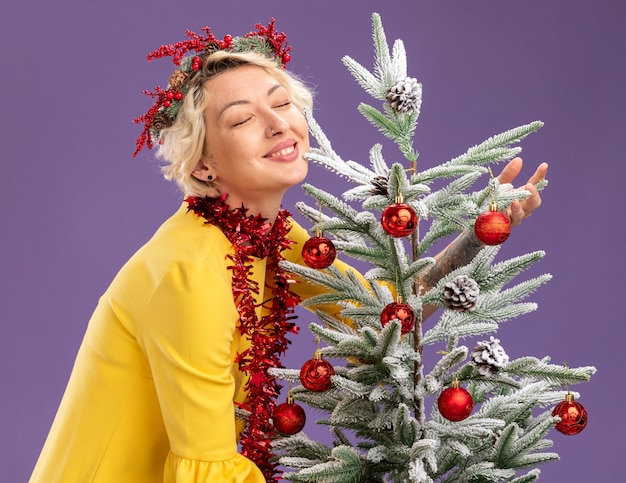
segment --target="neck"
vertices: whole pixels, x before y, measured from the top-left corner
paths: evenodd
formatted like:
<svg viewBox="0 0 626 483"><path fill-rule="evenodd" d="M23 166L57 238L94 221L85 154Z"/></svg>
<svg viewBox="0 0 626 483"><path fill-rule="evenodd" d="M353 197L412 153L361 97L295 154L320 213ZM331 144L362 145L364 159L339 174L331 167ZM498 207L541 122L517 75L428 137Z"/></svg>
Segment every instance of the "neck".
<svg viewBox="0 0 626 483"><path fill-rule="evenodd" d="M273 225L281 208L282 199L282 195L274 199L267 197L258 200L251 198L244 199L241 197L229 195L226 199L226 203L231 209L240 208L242 205L248 209L248 213L254 215L259 215L263 218L266 219L268 224Z"/></svg>
<svg viewBox="0 0 626 483"><path fill-rule="evenodd" d="M289 232L288 212L283 210L276 213L271 225L260 213L254 214L245 206L233 208L225 202L225 196L216 198L207 196L203 197L189 196L185 200L188 204L189 210L206 219L208 223L218 226L226 237L230 241L241 256L253 256L264 258L276 250L283 251L290 243L285 236Z"/></svg>

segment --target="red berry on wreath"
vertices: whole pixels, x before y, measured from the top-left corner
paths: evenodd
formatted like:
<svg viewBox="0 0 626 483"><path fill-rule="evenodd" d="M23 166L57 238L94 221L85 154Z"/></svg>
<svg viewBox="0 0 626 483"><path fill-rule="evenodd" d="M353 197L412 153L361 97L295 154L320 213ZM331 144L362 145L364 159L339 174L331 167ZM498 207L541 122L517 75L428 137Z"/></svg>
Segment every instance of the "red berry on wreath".
<svg viewBox="0 0 626 483"><path fill-rule="evenodd" d="M200 70L202 67L202 61L201 57L197 56L195 56L192 58L191 69L194 71Z"/></svg>
<svg viewBox="0 0 626 483"><path fill-rule="evenodd" d="M300 373L300 381L303 386L310 391L315 392L323 392L331 388L332 386L331 376L335 375L335 371L332 364L322 358L321 352L317 350L314 355L314 358L305 362L301 368Z"/></svg>
<svg viewBox="0 0 626 483"><path fill-rule="evenodd" d="M510 219L505 215L498 211L497 204L494 202L491 203L489 211L481 213L475 220L474 230L478 239L487 245L498 245L504 242L509 237L511 230Z"/></svg>
<svg viewBox="0 0 626 483"><path fill-rule="evenodd" d="M274 411L273 420L274 428L280 433L286 436L294 435L299 432L304 428L306 421L306 415L304 409L299 405L293 402L293 397L289 395L286 402L277 406Z"/></svg>
<svg viewBox="0 0 626 483"><path fill-rule="evenodd" d="M564 401L563 401L556 406L552 412L552 416L557 416L561 418L561 421L556 424L555 427L560 433L567 435L574 435L579 433L587 426L588 415L586 409L580 404L574 400L574 395L568 392Z"/></svg>
<svg viewBox="0 0 626 483"><path fill-rule="evenodd" d="M417 215L411 206L404 203L401 194L396 199L396 203L387 206L383 212L381 218L381 224L384 231L393 237L400 238L405 237L411 234L417 226L418 219Z"/></svg>
<svg viewBox="0 0 626 483"><path fill-rule="evenodd" d="M443 417L451 421L456 422L464 420L471 414L474 404L471 394L466 389L459 387L459 381L455 380L452 385L453 386L443 390L438 399L437 403L439 411Z"/></svg>
<svg viewBox="0 0 626 483"><path fill-rule="evenodd" d="M400 320L401 324L401 334L403 335L412 331L415 324L415 316L411 306L405 303L393 302L395 303L388 304L382 311L380 318L382 326L384 327L390 322L396 319Z"/></svg>
<svg viewBox="0 0 626 483"><path fill-rule="evenodd" d="M302 253L303 259L307 266L317 269L323 269L329 267L334 261L336 257L336 250L332 241L325 237L323 237L320 229L315 229L315 236L306 241L302 249Z"/></svg>

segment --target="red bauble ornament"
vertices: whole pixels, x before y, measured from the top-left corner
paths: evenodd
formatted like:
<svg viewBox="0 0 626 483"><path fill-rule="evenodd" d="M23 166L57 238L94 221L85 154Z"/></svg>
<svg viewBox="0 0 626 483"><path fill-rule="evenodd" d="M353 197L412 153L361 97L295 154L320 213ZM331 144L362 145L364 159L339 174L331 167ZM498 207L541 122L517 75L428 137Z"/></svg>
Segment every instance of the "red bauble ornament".
<svg viewBox="0 0 626 483"><path fill-rule="evenodd" d="M174 99L178 101L182 100L183 99L183 95L182 92L178 91L174 94Z"/></svg>
<svg viewBox="0 0 626 483"><path fill-rule="evenodd" d="M451 421L457 422L466 419L471 413L474 406L474 403L470 393L463 388L459 387L459 382L454 380L452 387L445 389L440 395L437 402L439 411L443 417Z"/></svg>
<svg viewBox="0 0 626 483"><path fill-rule="evenodd" d="M292 397L288 395L287 402L280 404L274 409L273 420L274 428L280 433L287 436L293 435L299 432L304 428L306 421L306 415L304 409L293 401Z"/></svg>
<svg viewBox="0 0 626 483"><path fill-rule="evenodd" d="M173 91L169 90L167 91L166 91L165 95L168 100L170 100L174 99L175 93Z"/></svg>
<svg viewBox="0 0 626 483"><path fill-rule="evenodd" d="M381 224L385 232L394 237L399 238L407 236L413 232L417 226L418 218L414 210L410 205L403 203L402 196L398 196L395 203L386 207L382 214L381 220Z"/></svg>
<svg viewBox="0 0 626 483"><path fill-rule="evenodd" d="M317 269L323 269L329 267L334 261L336 257L336 250L334 245L331 240L322 236L321 230L317 229L315 231L315 236L306 241L302 249L302 256L307 266Z"/></svg>
<svg viewBox="0 0 626 483"><path fill-rule="evenodd" d="M561 421L554 426L560 432L566 435L574 435L579 433L587 426L588 415L586 409L580 404L574 401L574 396L568 392L566 399L557 405L552 412L552 416L557 416L561 418Z"/></svg>
<svg viewBox="0 0 626 483"><path fill-rule="evenodd" d="M403 335L412 331L415 324L415 316L411 306L405 303L395 303L388 304L383 310L380 317L381 323L384 328L391 320L399 319L401 323L401 334Z"/></svg>
<svg viewBox="0 0 626 483"><path fill-rule="evenodd" d="M511 230L510 221L506 215L498 211L496 203L491 203L489 212L483 212L476 218L474 228L475 233L478 239L487 245L498 245L504 242L509 237Z"/></svg>
<svg viewBox="0 0 626 483"><path fill-rule="evenodd" d="M314 358L305 362L301 368L300 373L300 381L303 386L310 391L315 392L323 392L331 388L332 386L331 376L336 374L332 365L327 361L322 359L321 353L319 350L315 352Z"/></svg>

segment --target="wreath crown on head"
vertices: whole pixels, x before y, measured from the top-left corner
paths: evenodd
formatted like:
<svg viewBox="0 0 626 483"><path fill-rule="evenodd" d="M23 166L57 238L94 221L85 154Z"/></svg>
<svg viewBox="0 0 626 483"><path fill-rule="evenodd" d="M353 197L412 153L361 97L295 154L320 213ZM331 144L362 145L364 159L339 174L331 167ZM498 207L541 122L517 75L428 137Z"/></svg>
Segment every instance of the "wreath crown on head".
<svg viewBox="0 0 626 483"><path fill-rule="evenodd" d="M277 64L284 68L289 61L291 48L288 44L286 34L275 29L275 19L271 18L267 26L259 23L255 24L256 31L252 31L240 37L225 35L221 41L214 36L209 27L202 27L203 35L186 29L187 39L173 44L163 45L147 55L148 62L164 57L172 57L172 62L178 67L172 74L165 89L158 86L152 91L145 90L143 93L155 99L155 103L144 114L133 119L136 124L144 123L144 129L136 141L136 148L132 156L135 157L144 146L151 150L153 146L153 139L158 139L162 129L171 126L176 117L189 88L189 81L202 67L209 56L217 51L242 52L256 52L276 60ZM190 52L194 54L184 55Z"/></svg>

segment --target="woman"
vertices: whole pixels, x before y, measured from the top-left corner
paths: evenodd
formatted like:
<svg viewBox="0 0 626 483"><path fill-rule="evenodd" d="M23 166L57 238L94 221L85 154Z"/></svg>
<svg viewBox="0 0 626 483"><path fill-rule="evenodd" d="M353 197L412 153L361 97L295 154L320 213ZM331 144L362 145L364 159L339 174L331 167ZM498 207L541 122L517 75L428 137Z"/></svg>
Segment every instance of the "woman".
<svg viewBox="0 0 626 483"><path fill-rule="evenodd" d="M278 356L286 347L285 333L294 330L290 317L299 297L310 297L316 289L304 283L292 284L277 264L283 258L301 264L301 246L309 235L295 224L280 207L286 189L303 181L307 173L308 134L302 108L311 106L311 95L304 85L281 68L289 58L284 36L275 32L273 19L267 27L257 26L257 31L240 38L218 40L205 28L206 37L190 33L190 40L157 49L150 58L172 55L180 65L170 79L168 90L157 89L155 106L138 120L146 125L137 149L158 137L158 155L166 161L165 176L177 182L187 197L178 211L160 227L153 237L125 264L99 302L87 329L63 400L30 482L263 482L274 479L267 443L272 406L278 386L265 375L268 368L278 365ZM461 236L440 258L440 262L431 273L444 272L456 263L466 263L472 256ZM241 438L242 454L236 452L241 430L234 417L236 405L252 412ZM516 224L539 204L537 192L512 215ZM518 160L508 170L520 171ZM196 53L183 59L183 53Z"/></svg>

